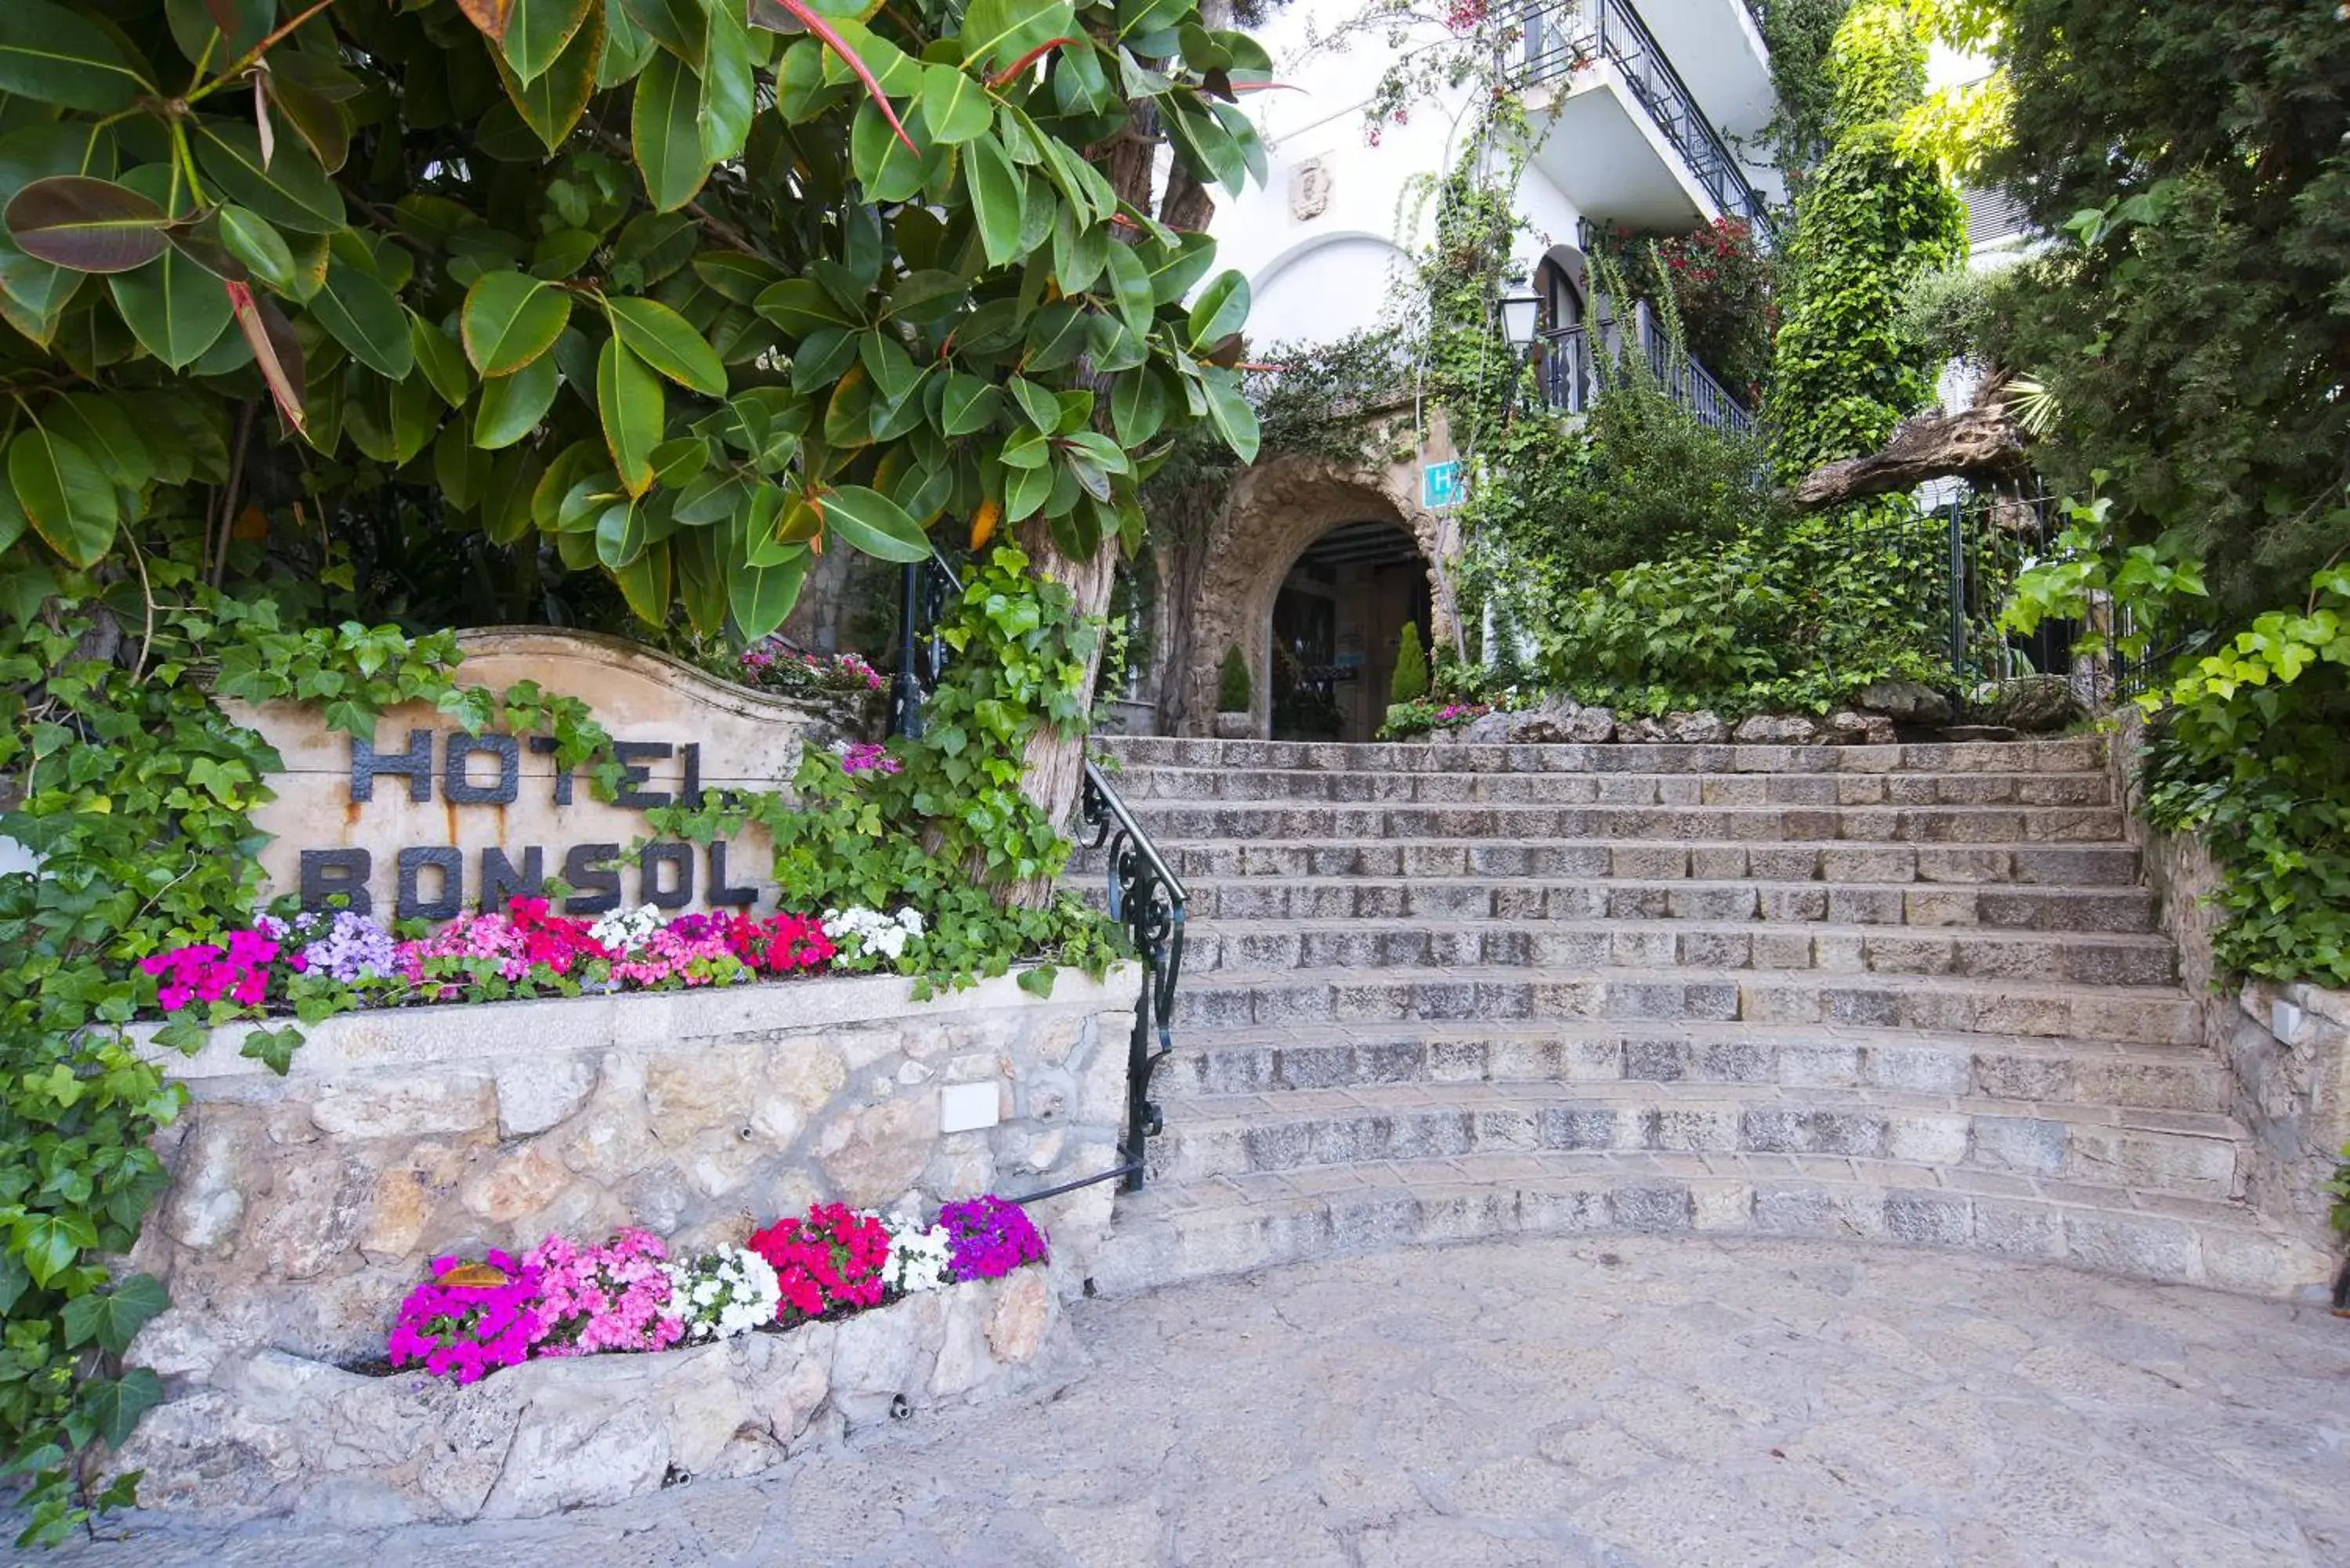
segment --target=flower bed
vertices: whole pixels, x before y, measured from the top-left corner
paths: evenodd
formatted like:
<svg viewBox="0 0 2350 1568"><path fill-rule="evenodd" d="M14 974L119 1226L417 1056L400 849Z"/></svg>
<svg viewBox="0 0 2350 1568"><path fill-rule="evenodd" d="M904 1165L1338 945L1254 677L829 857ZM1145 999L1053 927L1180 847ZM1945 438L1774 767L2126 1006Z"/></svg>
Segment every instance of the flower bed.
<svg viewBox="0 0 2350 1568"><path fill-rule="evenodd" d="M1403 740L1435 732L1462 729L1495 710L1490 704L1470 701L1434 702L1424 700L1390 704L1376 738L1382 740Z"/></svg>
<svg viewBox="0 0 2350 1568"><path fill-rule="evenodd" d="M689 1340L701 1342L843 1317L946 1284L1002 1278L1024 1264L1047 1261L1046 1240L1018 1205L989 1195L946 1204L935 1225L825 1203L754 1231L745 1242L672 1262L663 1241L642 1229L624 1229L601 1244L583 1245L558 1234L547 1237L520 1258L493 1249L482 1259L435 1258L431 1279L408 1293L386 1345L388 1367L413 1367L464 1384L529 1359L661 1350Z"/></svg>
<svg viewBox="0 0 2350 1568"><path fill-rule="evenodd" d="M399 938L374 918L344 910L256 915L248 928L148 956L137 967L155 986L153 1008L162 1014L215 1024L271 1012L294 1013L307 1023L347 1009L722 986L832 971L868 971L898 961L928 933L922 915L910 907L891 914L858 908L826 911L821 918L783 912L757 919L739 913L669 916L650 903L588 919L554 913L546 898L516 897L501 911L463 915L439 929Z"/></svg>

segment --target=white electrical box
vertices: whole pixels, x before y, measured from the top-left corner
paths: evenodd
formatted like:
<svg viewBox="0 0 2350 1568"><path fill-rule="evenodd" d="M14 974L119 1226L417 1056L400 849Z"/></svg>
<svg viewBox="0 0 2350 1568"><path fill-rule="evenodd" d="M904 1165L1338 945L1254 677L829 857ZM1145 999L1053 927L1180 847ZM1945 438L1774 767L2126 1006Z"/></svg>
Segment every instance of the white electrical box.
<svg viewBox="0 0 2350 1568"><path fill-rule="evenodd" d="M992 1080L980 1083L947 1085L941 1089L941 1133L952 1133L993 1127L1001 1122L999 1085Z"/></svg>

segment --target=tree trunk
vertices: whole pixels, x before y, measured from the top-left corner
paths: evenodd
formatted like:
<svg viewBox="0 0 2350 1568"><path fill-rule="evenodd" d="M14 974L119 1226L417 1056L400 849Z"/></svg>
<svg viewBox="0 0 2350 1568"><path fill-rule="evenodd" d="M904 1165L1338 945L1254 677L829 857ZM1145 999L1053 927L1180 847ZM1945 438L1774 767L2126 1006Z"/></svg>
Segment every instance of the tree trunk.
<svg viewBox="0 0 2350 1568"><path fill-rule="evenodd" d="M1800 509L1813 512L1863 498L1905 492L1932 479L1953 476L1985 482L2014 481L2029 472L2022 435L2008 415L2004 402L1992 392L1972 407L1955 414L1925 414L1902 422L1883 450L1866 456L1828 463L1810 472L1793 488L1792 496Z"/></svg>

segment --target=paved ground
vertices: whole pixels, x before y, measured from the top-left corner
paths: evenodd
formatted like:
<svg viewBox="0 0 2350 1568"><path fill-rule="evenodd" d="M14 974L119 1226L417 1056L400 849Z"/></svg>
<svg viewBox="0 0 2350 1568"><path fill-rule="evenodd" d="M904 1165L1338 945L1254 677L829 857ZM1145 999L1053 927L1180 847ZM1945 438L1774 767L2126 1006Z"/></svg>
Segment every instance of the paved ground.
<svg viewBox="0 0 2350 1568"><path fill-rule="evenodd" d="M952 1568L1253 1568L1850 1564L1861 1568L2111 1563L2338 1567L2350 1563L2350 1324L2314 1310L1960 1256L1849 1250L1829 1244L1617 1238L1416 1251L1328 1262L1080 1308L1095 1369L1052 1402L917 1417L754 1481L691 1485L619 1509L525 1523L323 1538L278 1523L226 1532L143 1521L126 1541L47 1554L51 1568L471 1567L574 1563Z"/></svg>

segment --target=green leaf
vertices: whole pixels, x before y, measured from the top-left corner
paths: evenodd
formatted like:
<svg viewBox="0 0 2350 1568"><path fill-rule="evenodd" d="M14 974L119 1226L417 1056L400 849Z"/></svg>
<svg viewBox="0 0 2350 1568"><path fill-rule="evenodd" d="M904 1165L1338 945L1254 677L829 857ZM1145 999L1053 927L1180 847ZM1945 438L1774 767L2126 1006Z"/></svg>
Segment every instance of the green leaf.
<svg viewBox="0 0 2350 1568"><path fill-rule="evenodd" d="M813 279L791 278L773 285L758 295L754 306L758 314L794 337L801 337L822 327L854 326L854 317Z"/></svg>
<svg viewBox="0 0 2350 1568"><path fill-rule="evenodd" d="M993 118L993 104L983 85L972 75L949 64L932 64L923 67L920 103L932 140L946 144L961 144L987 131Z"/></svg>
<svg viewBox="0 0 2350 1568"><path fill-rule="evenodd" d="M365 455L393 467L404 465L423 450L439 425L442 410L436 394L424 376L412 376L398 381L389 380L354 364L345 371L351 379L345 408L345 431Z"/></svg>
<svg viewBox="0 0 2350 1568"><path fill-rule="evenodd" d="M1061 408L1058 398L1051 391L1022 377L1015 376L1008 382L1008 389L1029 422L1036 431L1049 434L1057 429L1061 420Z"/></svg>
<svg viewBox="0 0 2350 1568"><path fill-rule="evenodd" d="M1235 270L1226 270L1209 284L1193 305L1189 315L1189 344L1197 353L1245 328L1250 307L1250 291L1244 275Z"/></svg>
<svg viewBox="0 0 2350 1568"><path fill-rule="evenodd" d="M654 57L634 85L630 145L647 192L658 211L668 212L680 207L698 194L712 166L703 153L700 120L700 83L677 57L665 51Z"/></svg>
<svg viewBox="0 0 2350 1568"><path fill-rule="evenodd" d="M119 312L142 347L175 371L192 363L223 337L234 315L234 306L222 280L173 247L142 268L108 279Z"/></svg>
<svg viewBox="0 0 2350 1568"><path fill-rule="evenodd" d="M631 496L641 495L651 484L654 470L650 453L662 439L665 427L665 399L660 378L616 337L605 342L598 361L598 404L608 448L624 487Z"/></svg>
<svg viewBox="0 0 2350 1568"><path fill-rule="evenodd" d="M600 52L601 0L509 0L502 45L503 60L523 83L534 82L562 56L593 14L598 32L596 52ZM592 71L597 54L590 53L589 63Z"/></svg>
<svg viewBox="0 0 2350 1568"><path fill-rule="evenodd" d="M1180 244L1149 267L1154 303L1159 306L1180 301L1214 264L1215 243L1208 234L1194 234L1182 235Z"/></svg>
<svg viewBox="0 0 2350 1568"><path fill-rule="evenodd" d="M408 330L408 317L393 293L374 276L338 256L331 259L325 284L308 304L309 313L355 358L390 380L403 379L413 369L413 355Z"/></svg>
<svg viewBox="0 0 2350 1568"><path fill-rule="evenodd" d="M648 298L608 296L605 302L616 334L629 349L665 377L703 396L723 398L729 382L724 367L702 336L681 317L665 306Z"/></svg>
<svg viewBox="0 0 2350 1568"><path fill-rule="evenodd" d="M928 161L909 147L875 102L868 99L860 104L852 119L850 141L851 165L869 201L884 202L904 202L921 190L926 182Z"/></svg>
<svg viewBox="0 0 2350 1568"><path fill-rule="evenodd" d="M1139 450L1159 431L1165 418L1165 394L1155 373L1147 367L1120 375L1113 390L1111 409L1113 427L1119 441L1131 450Z"/></svg>
<svg viewBox="0 0 2350 1568"><path fill-rule="evenodd" d="M964 12L959 41L962 65L995 68L1008 67L1034 50L1055 39L1071 36L1077 31L1072 5L1066 0L1055 0L1040 5L1035 0L973 0Z"/></svg>
<svg viewBox="0 0 2350 1568"><path fill-rule="evenodd" d="M554 400L562 381L555 356L543 355L509 376L484 380L481 389L473 423L473 443L477 447L490 451L507 447L537 429Z"/></svg>
<svg viewBox="0 0 2350 1568"><path fill-rule="evenodd" d="M410 320L410 336L414 357L432 389L452 408L463 405L471 394L473 383L463 350L440 329L411 315Z"/></svg>
<svg viewBox="0 0 2350 1568"><path fill-rule="evenodd" d="M134 426L125 402L109 394L72 393L50 403L43 410L43 422L47 428L83 449L115 484L137 489L156 477L155 462L147 444ZM155 431L156 440L169 441L170 431Z"/></svg>
<svg viewBox="0 0 2350 1568"><path fill-rule="evenodd" d="M171 1305L169 1296L161 1283L150 1274L136 1273L121 1281L110 1290L75 1297L66 1302L61 1319L69 1348L94 1344L106 1354L120 1355L127 1350L140 1330Z"/></svg>
<svg viewBox="0 0 2350 1568"><path fill-rule="evenodd" d="M1156 306L1151 281L1144 263L1132 245L1115 241L1108 246L1107 264L1114 297L1121 318L1128 330L1140 337L1149 334Z"/></svg>
<svg viewBox="0 0 2350 1568"><path fill-rule="evenodd" d="M1018 523L1035 514L1050 496L1054 483L1054 470L1049 463L1035 467L1009 470L1005 476L1005 521Z"/></svg>
<svg viewBox="0 0 2350 1568"><path fill-rule="evenodd" d="M886 495L863 486L837 486L821 494L816 502L828 533L863 553L886 561L910 563L929 560L931 551L927 535L907 513Z"/></svg>
<svg viewBox="0 0 2350 1568"><path fill-rule="evenodd" d="M165 1391L158 1375L148 1367L130 1367L118 1379L92 1378L79 1389L80 1407L95 1424L97 1437L110 1448L120 1449L130 1438L145 1413L162 1402Z"/></svg>
<svg viewBox="0 0 2350 1568"><path fill-rule="evenodd" d="M1211 367L1203 377L1210 422L1243 463L1254 462L1260 444L1260 424L1257 415L1240 390L1233 372Z"/></svg>
<svg viewBox="0 0 2350 1568"><path fill-rule="evenodd" d="M256 213L232 204L222 207L217 214L218 234L224 246L258 279L282 294L291 295L295 289L297 270L292 251L277 230Z"/></svg>
<svg viewBox="0 0 2350 1568"><path fill-rule="evenodd" d="M18 434L10 444L7 456L8 479L18 503L35 531L60 556L76 567L90 567L105 556L113 540L120 518L117 493L99 463L78 444L36 424Z"/></svg>
<svg viewBox="0 0 2350 1568"><path fill-rule="evenodd" d="M740 19L740 7L721 5L711 11L706 57L702 65L698 121L702 158L712 163L724 162L742 154L756 109L754 69L749 37Z"/></svg>
<svg viewBox="0 0 2350 1568"><path fill-rule="evenodd" d="M781 565L764 567L749 566L738 539L733 559L726 564L727 600L739 634L746 640L755 641L772 633L787 619L795 605L813 558L810 551L803 545Z"/></svg>
<svg viewBox="0 0 2350 1568"><path fill-rule="evenodd" d="M248 124L201 119L191 120L193 148L200 169L228 200L249 209L281 228L298 234L331 234L346 226L347 215L341 196L307 145L294 138L279 138L265 168L255 130Z"/></svg>
<svg viewBox="0 0 2350 1568"><path fill-rule="evenodd" d="M1003 265L1021 254L1023 180L996 138L984 136L971 141L963 155L963 174L987 259L992 265Z"/></svg>
<svg viewBox="0 0 2350 1568"><path fill-rule="evenodd" d="M7 0L0 7L0 92L74 109L103 114L130 109L140 93L154 90L152 82L124 54L112 36L83 16L45 0Z"/></svg>
<svg viewBox="0 0 2350 1568"><path fill-rule="evenodd" d="M516 272L484 273L469 289L461 314L461 332L467 358L485 379L511 375L551 349L570 317L571 295L536 278Z"/></svg>
<svg viewBox="0 0 2350 1568"><path fill-rule="evenodd" d="M88 1220L78 1214L27 1214L14 1221L11 1250L22 1260L35 1284L45 1288L58 1275L73 1266L84 1250L98 1246L98 1237Z"/></svg>
<svg viewBox="0 0 2350 1568"><path fill-rule="evenodd" d="M989 426L1002 405L1002 393L996 386L978 377L953 371L948 377L941 405L941 430L949 437L967 435Z"/></svg>
<svg viewBox="0 0 2350 1568"><path fill-rule="evenodd" d="M626 8L637 26L664 49L698 70L703 63L709 19L703 0L623 0Z"/></svg>
<svg viewBox="0 0 2350 1568"><path fill-rule="evenodd" d="M628 497L611 504L598 515L595 530L597 556L607 568L617 571L636 562L650 542L646 503L639 497Z"/></svg>
<svg viewBox="0 0 2350 1568"><path fill-rule="evenodd" d="M510 25L504 54L492 56L508 99L525 123L550 152L556 151L568 136L596 92L606 37L603 0L575 0L581 5L581 21L560 51L536 72L523 70L514 61L515 30ZM574 0L531 0L539 15Z"/></svg>
<svg viewBox="0 0 2350 1568"><path fill-rule="evenodd" d="M1 216L16 245L31 257L78 272L117 274L147 265L164 254L171 220L161 206L138 192L109 181L69 175L36 180L14 193Z"/></svg>

